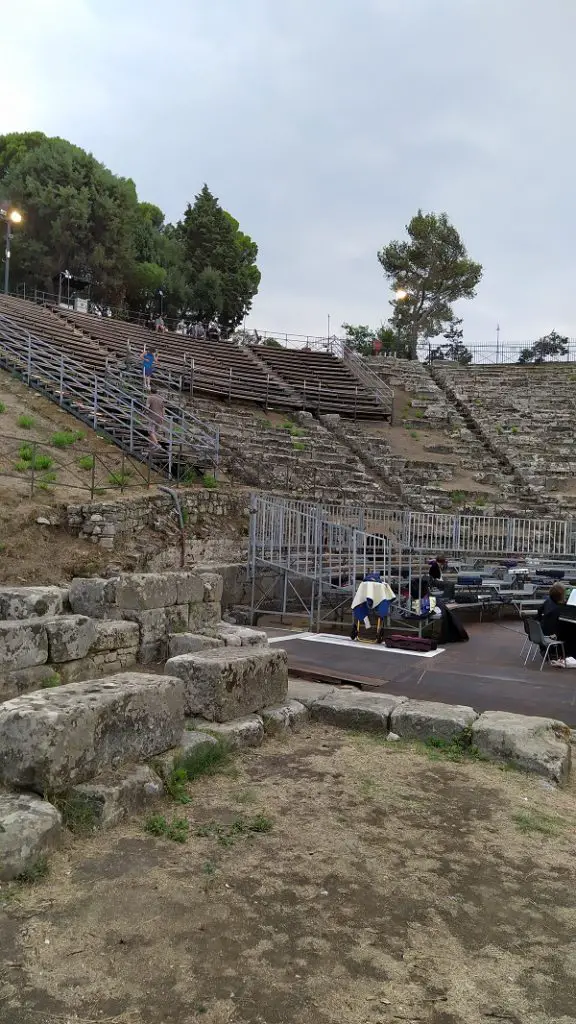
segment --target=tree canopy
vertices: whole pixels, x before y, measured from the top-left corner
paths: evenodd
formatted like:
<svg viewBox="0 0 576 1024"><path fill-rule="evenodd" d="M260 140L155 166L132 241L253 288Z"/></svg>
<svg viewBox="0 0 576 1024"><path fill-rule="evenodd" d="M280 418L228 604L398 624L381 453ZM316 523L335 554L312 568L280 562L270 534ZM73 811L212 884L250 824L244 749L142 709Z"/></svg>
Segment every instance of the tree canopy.
<svg viewBox="0 0 576 1024"><path fill-rule="evenodd" d="M420 209L407 226L408 240L391 242L378 253L378 259L391 286L397 294L391 303L393 310L391 323L411 358L416 358L419 341L436 337L449 327L454 319L453 303L464 298L473 298L482 274L482 266L470 259L458 232L449 221L446 214L423 213Z"/></svg>
<svg viewBox="0 0 576 1024"><path fill-rule="evenodd" d="M134 181L115 175L93 156L61 138L49 138L40 132L0 135L0 194L23 212L23 223L14 234L12 249L12 283L54 292L54 280L64 269L90 282L91 296L99 302L149 311L157 307L161 291L164 311L169 316L216 320L225 334L237 327L249 311L260 282L257 246L204 185L177 225L167 224L162 209L148 202L139 202Z"/></svg>
<svg viewBox="0 0 576 1024"><path fill-rule="evenodd" d="M369 356L373 354L379 354L383 356L396 356L402 358L410 358L405 341L390 324L384 324L375 330L366 325L353 325L345 322L341 327L345 332L345 340L348 346L362 356Z"/></svg>
<svg viewBox="0 0 576 1024"><path fill-rule="evenodd" d="M547 335L542 337L531 346L527 347L522 350L518 359L518 363L523 364L532 364L539 365L550 359L559 356L567 356L569 353L569 338L558 334L554 329Z"/></svg>

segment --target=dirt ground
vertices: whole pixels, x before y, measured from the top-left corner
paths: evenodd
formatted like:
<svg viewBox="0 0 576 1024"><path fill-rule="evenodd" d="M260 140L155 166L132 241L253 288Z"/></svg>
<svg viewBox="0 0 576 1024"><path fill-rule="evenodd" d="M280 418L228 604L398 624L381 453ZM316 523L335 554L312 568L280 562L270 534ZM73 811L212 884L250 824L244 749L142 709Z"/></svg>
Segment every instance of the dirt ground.
<svg viewBox="0 0 576 1024"><path fill-rule="evenodd" d="M15 889L0 912L0 1019L10 1024L303 1024L390 1024L401 1020L437 1024L567 1024L574 1021L576 996L576 899L574 858L575 792L556 792L539 780L476 762L452 763L436 753L315 726L289 739L240 755L223 774L192 783L190 805L163 805L162 814L189 820L189 837L183 845L146 835L141 821L96 837L77 839L53 858L51 876L35 885ZM263 814L273 829L240 835L231 823Z"/></svg>

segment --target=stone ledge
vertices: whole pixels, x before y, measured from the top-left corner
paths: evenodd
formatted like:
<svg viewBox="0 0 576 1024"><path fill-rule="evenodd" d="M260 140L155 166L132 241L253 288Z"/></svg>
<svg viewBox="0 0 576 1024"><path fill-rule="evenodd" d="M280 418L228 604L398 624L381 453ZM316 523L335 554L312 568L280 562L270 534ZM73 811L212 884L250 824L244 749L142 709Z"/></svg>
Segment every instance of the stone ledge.
<svg viewBox="0 0 576 1024"><path fill-rule="evenodd" d="M158 801L164 793L164 786L162 780L150 766L139 765L115 772L103 773L90 782L77 785L67 791L62 800L62 805L65 819L70 815L70 824L73 825L75 808L85 812L89 822L88 829L113 827L130 815L141 811Z"/></svg>
<svg viewBox="0 0 576 1024"><path fill-rule="evenodd" d="M472 741L483 756L490 760L507 763L526 771L540 775L560 785L565 785L570 775L571 757L570 730L563 722L548 718L524 716L505 712L489 711L481 715L472 726Z"/></svg>
<svg viewBox="0 0 576 1024"><path fill-rule="evenodd" d="M61 814L55 807L35 794L25 793L14 794L8 793L0 794L0 881L8 881L16 878L27 870L32 869L40 856L58 846L63 834Z"/></svg>
<svg viewBox="0 0 576 1024"><path fill-rule="evenodd" d="M401 738L426 740L435 738L449 742L456 738L472 726L478 715L470 706L454 706L437 702L417 701L408 699L392 711L389 728Z"/></svg>
<svg viewBox="0 0 576 1024"><path fill-rule="evenodd" d="M168 660L165 667L166 673L181 678L185 685L187 714L198 715L210 721L225 722L258 711L264 706L279 703L285 699L287 691L287 656L285 650L270 648L237 648L233 647L177 656Z"/></svg>
<svg viewBox="0 0 576 1024"><path fill-rule="evenodd" d="M195 724L198 731L204 731L213 736L219 741L225 743L231 750L235 750L260 746L265 738L263 719L258 715L251 715L244 718L224 723L203 722L202 720L196 720Z"/></svg>
<svg viewBox="0 0 576 1024"><path fill-rule="evenodd" d="M331 693L313 702L309 708L313 720L345 728L358 729L387 733L389 731L390 717L395 708L405 702L407 698L399 696L372 694L367 694L355 689L337 688Z"/></svg>
<svg viewBox="0 0 576 1024"><path fill-rule="evenodd" d="M9 787L33 790L40 793L63 791L78 783L89 781L102 772L128 762L143 761L175 745L184 729L184 685L179 678L126 672L102 679L70 684L17 698L0 705L0 782Z"/></svg>

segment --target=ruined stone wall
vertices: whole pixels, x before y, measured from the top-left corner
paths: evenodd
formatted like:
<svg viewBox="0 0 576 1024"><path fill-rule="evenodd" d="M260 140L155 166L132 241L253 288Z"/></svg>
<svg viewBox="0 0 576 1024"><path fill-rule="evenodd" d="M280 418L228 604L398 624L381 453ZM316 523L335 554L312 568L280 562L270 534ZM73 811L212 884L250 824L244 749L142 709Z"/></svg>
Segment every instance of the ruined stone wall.
<svg viewBox="0 0 576 1024"><path fill-rule="evenodd" d="M152 494L123 500L95 502L79 505L70 505L67 509L67 523L70 531L106 550L113 551L116 540L133 537L145 528L163 528L168 518L176 525L175 505L170 497L162 494ZM183 490L178 491L181 504L186 513L186 526L191 538L200 527L209 536L222 531L221 525L224 521L235 523L246 536L248 531L249 493L241 491ZM221 557L228 557L223 552Z"/></svg>

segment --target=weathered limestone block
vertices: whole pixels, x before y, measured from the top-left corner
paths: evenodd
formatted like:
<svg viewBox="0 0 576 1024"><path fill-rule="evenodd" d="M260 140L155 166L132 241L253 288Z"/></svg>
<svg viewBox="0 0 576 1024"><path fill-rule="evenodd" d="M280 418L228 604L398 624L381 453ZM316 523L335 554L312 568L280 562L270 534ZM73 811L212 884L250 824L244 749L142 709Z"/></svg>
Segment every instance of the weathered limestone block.
<svg viewBox="0 0 576 1024"><path fill-rule="evenodd" d="M30 620L9 620L0 622L0 670L4 668L15 670L43 664L48 660L48 637L44 620Z"/></svg>
<svg viewBox="0 0 576 1024"><path fill-rule="evenodd" d="M108 652L128 648L137 648L139 641L139 629L138 624L124 620L100 620L95 623L96 635L93 643L90 649L90 653Z"/></svg>
<svg viewBox="0 0 576 1024"><path fill-rule="evenodd" d="M268 638L265 632L253 629L249 627L234 625L224 622L219 622L217 629L217 634L224 642L228 646L268 646Z"/></svg>
<svg viewBox="0 0 576 1024"><path fill-rule="evenodd" d="M390 721L390 729L402 738L425 740L436 738L450 742L471 726L478 716L472 707L449 705L437 702L407 700L393 709Z"/></svg>
<svg viewBox="0 0 576 1024"><path fill-rule="evenodd" d="M69 597L69 602L73 613L83 615L97 619L118 619L118 613L115 606L117 585L117 578L106 579L98 578L74 578L70 584Z"/></svg>
<svg viewBox="0 0 576 1024"><path fill-rule="evenodd" d="M59 811L52 805L35 794L25 793L17 794L5 793L0 795L0 881L8 881L16 878L28 869L33 868L39 857L57 846L62 836L62 820Z"/></svg>
<svg viewBox="0 0 576 1024"><path fill-rule="evenodd" d="M58 673L55 667L47 664L12 671L0 670L0 702L11 699L21 694L40 689L49 680L53 680Z"/></svg>
<svg viewBox="0 0 576 1024"><path fill-rule="evenodd" d="M308 721L310 716L308 708L296 700L289 700L285 703L279 706L263 708L260 713L264 726L265 733L272 736L298 730L304 724Z"/></svg>
<svg viewBox="0 0 576 1024"><path fill-rule="evenodd" d="M213 602L220 603L222 599L223 589L223 577L216 573L210 573L204 572L200 575L203 582L203 600L207 602Z"/></svg>
<svg viewBox="0 0 576 1024"><path fill-rule="evenodd" d="M152 767L163 780L167 779L174 768L189 755L204 751L208 748L218 746L218 739L205 732L185 729L178 746L154 758L151 763Z"/></svg>
<svg viewBox="0 0 576 1024"><path fill-rule="evenodd" d="M181 571L173 573L172 575L176 583L176 603L180 605L185 604L198 603L202 602L204 595L204 583L200 575L190 572Z"/></svg>
<svg viewBox="0 0 576 1024"><path fill-rule="evenodd" d="M220 648L224 646L223 640L215 637L209 637L201 634L185 633L171 634L169 637L169 659L180 655L194 653L204 650Z"/></svg>
<svg viewBox="0 0 576 1024"><path fill-rule="evenodd" d="M311 717L315 720L345 728L388 732L391 712L407 698L382 694L369 694L353 689L335 689L332 694L327 695L314 702L310 707Z"/></svg>
<svg viewBox="0 0 576 1024"><path fill-rule="evenodd" d="M258 710L263 707L279 703L285 699L287 691L287 655L285 651L271 648L230 648L223 651L213 650L171 658L166 664L165 672L185 680L186 713L199 715L210 721L226 722Z"/></svg>
<svg viewBox="0 0 576 1024"><path fill-rule="evenodd" d="M570 731L564 723L548 718L524 716L505 712L491 711L482 714L472 725L472 741L482 755L491 760L509 763L527 771L543 776L561 785L565 784L569 776L571 761Z"/></svg>
<svg viewBox="0 0 576 1024"><path fill-rule="evenodd" d="M92 819L92 828L111 828L128 817L149 807L156 802L164 794L164 785L157 773L150 766L140 765L117 771L104 772L90 782L80 784L71 788L65 795L65 803L69 804L72 816L76 807L87 812L87 820Z"/></svg>
<svg viewBox="0 0 576 1024"><path fill-rule="evenodd" d="M61 679L62 684L69 684L99 678L117 673L135 666L137 658L137 651L134 647L115 652L103 652L92 654L85 658L55 666Z"/></svg>
<svg viewBox="0 0 576 1024"><path fill-rule="evenodd" d="M116 601L118 608L124 610L144 611L169 607L177 603L177 582L174 573L129 573L120 575L117 579Z"/></svg>
<svg viewBox="0 0 576 1024"><path fill-rule="evenodd" d="M68 597L68 591L64 588L53 586L34 586L30 587L0 587L0 620L15 620L63 614Z"/></svg>
<svg viewBox="0 0 576 1024"><path fill-rule="evenodd" d="M103 679L70 684L17 698L0 705L0 784L29 789L37 792L60 791L78 783L88 781L105 770L117 767L125 762L145 760L175 745L184 728L184 685L179 678L126 672Z"/></svg>
<svg viewBox="0 0 576 1024"><path fill-rule="evenodd" d="M184 604L175 605L166 609L166 632L171 633L177 633L187 631L189 623L189 605Z"/></svg>
<svg viewBox="0 0 576 1024"><path fill-rule="evenodd" d="M264 738L264 725L261 717L257 715L251 715L244 718L224 723L209 722L203 723L197 721L196 726L199 731L206 730L231 750L260 746Z"/></svg>
<svg viewBox="0 0 576 1024"><path fill-rule="evenodd" d="M86 657L96 637L96 629L95 622L86 616L76 615L46 618L45 625L48 636L50 661L56 664L63 662L68 662Z"/></svg>
<svg viewBox="0 0 576 1024"><path fill-rule="evenodd" d="M166 609L162 607L144 611L128 610L124 610L123 614L127 620L138 623L140 634L140 643L143 644L159 641L165 638L167 633L166 614Z"/></svg>
<svg viewBox="0 0 576 1024"><path fill-rule="evenodd" d="M301 703L309 709L314 703L324 697L330 696L336 692L336 687L326 684L311 682L300 678L290 677L288 683L288 697Z"/></svg>
<svg viewBox="0 0 576 1024"><path fill-rule="evenodd" d="M217 627L221 620L221 608L220 603L209 602L189 604L189 630L195 632L204 629Z"/></svg>

